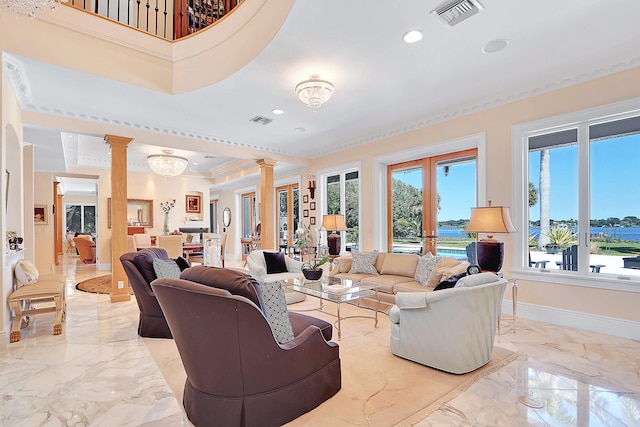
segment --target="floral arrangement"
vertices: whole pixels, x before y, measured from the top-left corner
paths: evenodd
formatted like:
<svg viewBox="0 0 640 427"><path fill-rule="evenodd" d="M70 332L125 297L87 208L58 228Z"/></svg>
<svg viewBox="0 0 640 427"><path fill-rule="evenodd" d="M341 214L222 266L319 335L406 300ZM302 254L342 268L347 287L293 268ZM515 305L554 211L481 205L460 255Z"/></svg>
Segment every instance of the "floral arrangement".
<svg viewBox="0 0 640 427"><path fill-rule="evenodd" d="M313 244L309 226L304 223L301 227L296 230L296 232L298 239L295 245L298 248L310 247Z"/></svg>
<svg viewBox="0 0 640 427"><path fill-rule="evenodd" d="M175 205L176 200L174 199L171 201L162 202L160 203L161 207L165 213L169 213L170 211Z"/></svg>
<svg viewBox="0 0 640 427"><path fill-rule="evenodd" d="M17 236L17 232L13 231L7 231L6 234L6 240L9 241L10 241L14 240Z"/></svg>

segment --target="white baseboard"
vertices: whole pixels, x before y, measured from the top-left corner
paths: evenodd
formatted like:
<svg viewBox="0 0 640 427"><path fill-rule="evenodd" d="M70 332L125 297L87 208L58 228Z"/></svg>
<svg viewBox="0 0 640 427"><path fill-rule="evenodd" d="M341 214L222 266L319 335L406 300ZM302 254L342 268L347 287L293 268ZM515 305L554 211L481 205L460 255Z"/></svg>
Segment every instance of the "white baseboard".
<svg viewBox="0 0 640 427"><path fill-rule="evenodd" d="M626 320L579 312L519 302L517 304L517 318L524 318L553 324L587 330L611 335L636 340L640 340L640 323ZM508 300L504 300L502 306L502 313L512 315L512 302Z"/></svg>

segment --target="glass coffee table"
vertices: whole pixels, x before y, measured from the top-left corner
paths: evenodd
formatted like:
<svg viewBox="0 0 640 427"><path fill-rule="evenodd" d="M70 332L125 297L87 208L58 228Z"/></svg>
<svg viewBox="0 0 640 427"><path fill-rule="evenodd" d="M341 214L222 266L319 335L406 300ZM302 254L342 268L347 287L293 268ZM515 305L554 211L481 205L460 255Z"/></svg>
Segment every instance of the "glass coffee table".
<svg viewBox="0 0 640 427"><path fill-rule="evenodd" d="M320 280L314 281L310 281L303 278L296 278L282 281L283 287L311 296L317 297L320 301L320 305L316 310L332 315L336 316L337 320L335 324L338 334L338 340L341 340L341 320L349 318L368 318L375 319L375 328L378 324L378 310L374 310L375 316L341 316L340 307L342 303L357 303L360 299L374 296L378 302L378 308L380 302L377 285L364 285L355 281L337 278L332 276L323 276ZM325 301L336 303L337 311L336 315L323 310Z"/></svg>

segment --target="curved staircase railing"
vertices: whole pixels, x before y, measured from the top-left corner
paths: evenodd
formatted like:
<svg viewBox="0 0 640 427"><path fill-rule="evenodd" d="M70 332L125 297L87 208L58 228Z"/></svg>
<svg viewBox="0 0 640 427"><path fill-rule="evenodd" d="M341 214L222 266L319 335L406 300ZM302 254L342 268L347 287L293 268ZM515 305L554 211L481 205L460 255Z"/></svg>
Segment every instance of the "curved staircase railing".
<svg viewBox="0 0 640 427"><path fill-rule="evenodd" d="M217 22L236 8L244 0L70 0L62 4L105 17L146 32L170 40L176 40L201 30Z"/></svg>

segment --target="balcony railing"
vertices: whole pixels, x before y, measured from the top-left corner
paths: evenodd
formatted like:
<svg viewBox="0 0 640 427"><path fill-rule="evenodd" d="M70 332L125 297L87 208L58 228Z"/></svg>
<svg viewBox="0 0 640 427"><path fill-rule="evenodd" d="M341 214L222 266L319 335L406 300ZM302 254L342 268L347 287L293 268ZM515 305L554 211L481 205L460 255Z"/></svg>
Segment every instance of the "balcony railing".
<svg viewBox="0 0 640 427"><path fill-rule="evenodd" d="M108 18L169 40L175 40L203 29L213 24L233 10L242 0L71 0L63 4Z"/></svg>

